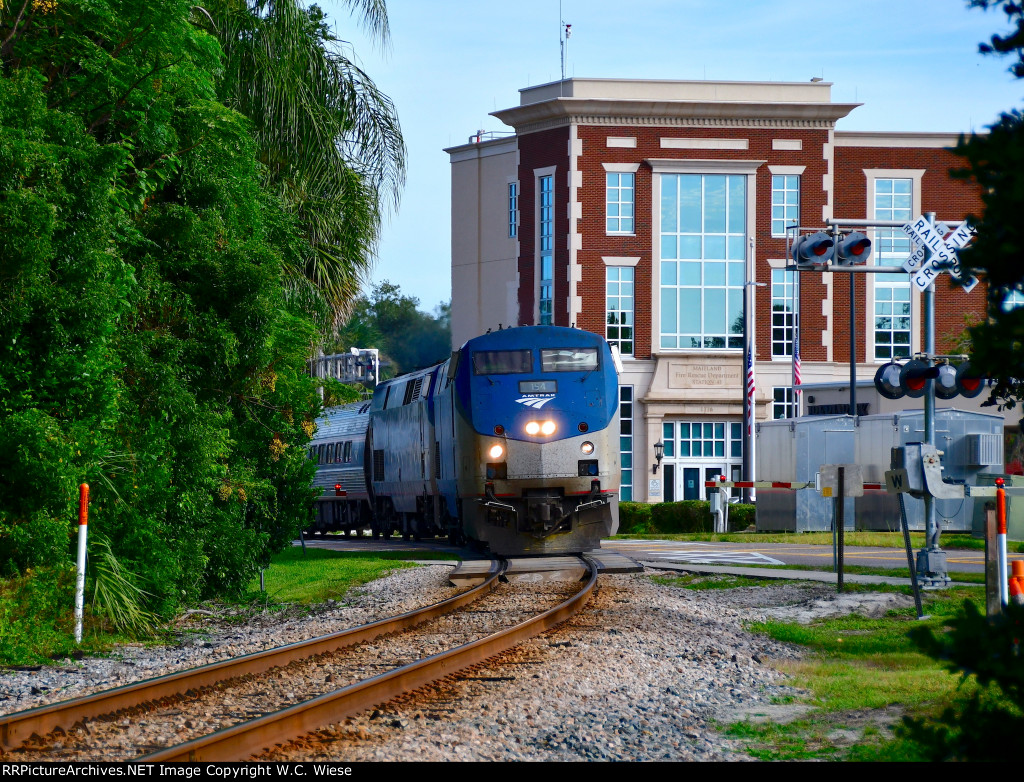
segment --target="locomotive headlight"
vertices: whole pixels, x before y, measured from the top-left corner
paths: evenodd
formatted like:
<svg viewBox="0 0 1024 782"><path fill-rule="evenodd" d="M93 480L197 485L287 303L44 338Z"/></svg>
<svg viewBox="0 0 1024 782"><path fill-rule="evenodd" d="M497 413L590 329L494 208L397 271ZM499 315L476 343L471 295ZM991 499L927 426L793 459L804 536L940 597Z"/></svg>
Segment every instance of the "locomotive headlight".
<svg viewBox="0 0 1024 782"><path fill-rule="evenodd" d="M594 449L593 442L586 441L581 444L581 452L586 455L593 453Z"/></svg>
<svg viewBox="0 0 1024 782"><path fill-rule="evenodd" d="M544 422L541 426L541 432L545 435L550 435L554 433L556 429L556 426L554 422L549 420Z"/></svg>
<svg viewBox="0 0 1024 782"><path fill-rule="evenodd" d="M527 434L532 435L536 435L540 432L541 428L539 423L535 421L531 421L526 424L525 430Z"/></svg>
<svg viewBox="0 0 1024 782"><path fill-rule="evenodd" d="M499 444L494 444L489 450L489 455L491 459L496 460L500 459L504 452L503 446Z"/></svg>

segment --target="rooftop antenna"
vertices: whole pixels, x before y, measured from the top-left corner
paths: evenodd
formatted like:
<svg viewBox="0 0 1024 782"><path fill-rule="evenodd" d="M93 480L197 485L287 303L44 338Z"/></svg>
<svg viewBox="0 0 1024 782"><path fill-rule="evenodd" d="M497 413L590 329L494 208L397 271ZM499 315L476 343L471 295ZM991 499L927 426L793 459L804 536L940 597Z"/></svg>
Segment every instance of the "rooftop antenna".
<svg viewBox="0 0 1024 782"><path fill-rule="evenodd" d="M567 24L562 17L562 4L560 0L559 6L560 26L560 40L561 62L561 79L565 81L565 74L566 52L568 40L571 36L571 24Z"/></svg>

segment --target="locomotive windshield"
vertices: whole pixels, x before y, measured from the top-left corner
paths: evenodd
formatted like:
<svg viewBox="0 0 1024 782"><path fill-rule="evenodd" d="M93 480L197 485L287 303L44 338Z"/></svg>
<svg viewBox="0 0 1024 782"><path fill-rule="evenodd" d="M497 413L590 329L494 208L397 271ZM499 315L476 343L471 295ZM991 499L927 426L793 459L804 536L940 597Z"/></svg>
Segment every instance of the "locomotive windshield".
<svg viewBox="0 0 1024 782"><path fill-rule="evenodd" d="M565 349L541 349L541 372L586 371L597 369L598 365L598 352L596 348L569 348Z"/></svg>
<svg viewBox="0 0 1024 782"><path fill-rule="evenodd" d="M472 354L474 374L479 375L504 374L524 374L533 372L532 350L511 350L477 351Z"/></svg>

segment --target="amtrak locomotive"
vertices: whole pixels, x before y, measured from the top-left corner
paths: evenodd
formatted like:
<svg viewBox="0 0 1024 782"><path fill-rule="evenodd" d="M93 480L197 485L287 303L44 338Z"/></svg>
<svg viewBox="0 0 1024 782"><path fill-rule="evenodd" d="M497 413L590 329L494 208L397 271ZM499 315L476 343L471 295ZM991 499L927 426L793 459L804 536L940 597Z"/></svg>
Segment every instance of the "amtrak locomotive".
<svg viewBox="0 0 1024 782"><path fill-rule="evenodd" d="M607 341L589 332L554 326L530 326L497 331L472 339L441 364L380 383L367 410L355 405L328 411L312 444L323 489L314 530L356 531L368 522L374 536L401 533L404 538L445 535L453 542L470 540L497 554L538 554L578 552L600 547L600 538L616 532L619 473L618 377ZM331 482L345 464L362 469L363 487ZM351 421L344 439L339 439L338 419ZM325 448L334 443L332 462Z"/></svg>

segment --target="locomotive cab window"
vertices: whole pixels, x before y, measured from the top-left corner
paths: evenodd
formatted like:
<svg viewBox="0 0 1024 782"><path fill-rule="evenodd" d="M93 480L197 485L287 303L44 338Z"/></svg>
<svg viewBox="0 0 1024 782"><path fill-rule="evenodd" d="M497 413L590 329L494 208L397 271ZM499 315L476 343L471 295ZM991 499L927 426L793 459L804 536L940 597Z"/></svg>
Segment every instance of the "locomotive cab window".
<svg viewBox="0 0 1024 782"><path fill-rule="evenodd" d="M541 349L541 372L591 371L598 368L598 352L596 348L570 348L566 349Z"/></svg>
<svg viewBox="0 0 1024 782"><path fill-rule="evenodd" d="M525 374L533 371L532 351L528 350L504 350L502 351L478 351L473 353L472 357L474 374L479 375L506 374Z"/></svg>

